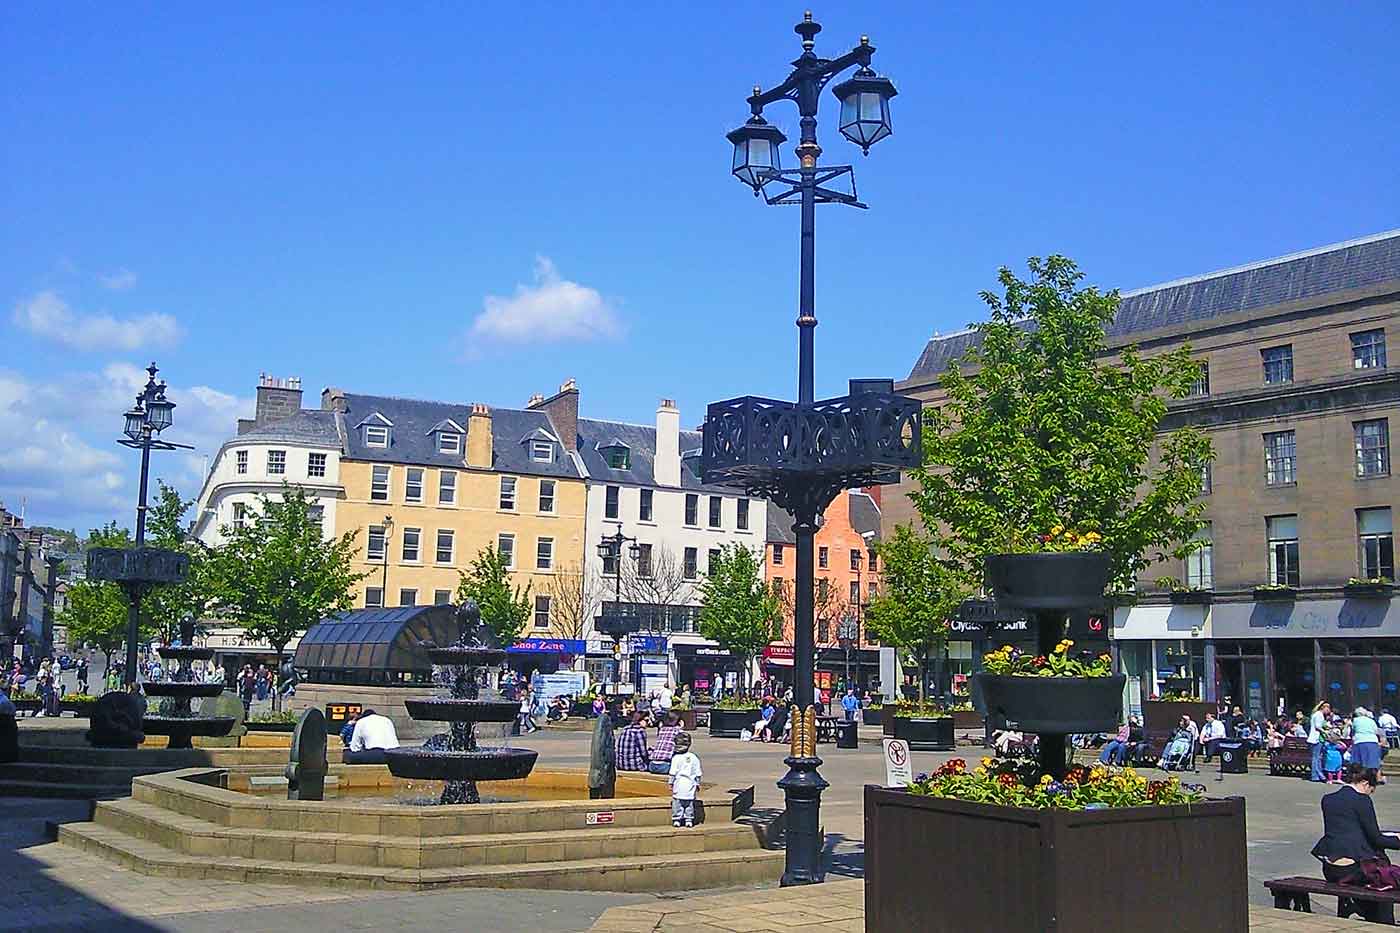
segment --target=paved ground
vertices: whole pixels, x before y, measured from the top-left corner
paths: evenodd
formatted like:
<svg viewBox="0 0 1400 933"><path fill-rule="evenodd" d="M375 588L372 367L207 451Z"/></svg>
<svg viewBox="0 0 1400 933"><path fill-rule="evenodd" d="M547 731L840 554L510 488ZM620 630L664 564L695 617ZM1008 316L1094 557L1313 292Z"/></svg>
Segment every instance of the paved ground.
<svg viewBox="0 0 1400 933"><path fill-rule="evenodd" d="M585 930L610 906L658 904L654 896L474 890L410 895L369 892L359 895L323 889L149 878L43 840L44 819L82 819L86 808L78 803L0 799L0 930L101 930L236 931L404 928L460 928L484 931L533 930L561 933ZM1268 904L1261 880L1287 874L1316 874L1316 863L1306 853L1320 833L1318 800L1327 787L1259 773L1214 780L1214 774L1201 774L1211 794L1243 794L1247 799L1251 901ZM832 848L832 876L860 878L863 869L861 788L866 782L883 782L883 764L875 730L866 730L869 740L852 752L823 746L823 774L831 785L824 798L824 822ZM754 784L759 807L781 807L782 795L773 783L783 772L784 747L710 739L702 732L695 743L708 780L726 787ZM588 734L544 731L515 742L540 750L542 764L582 767L587 755ZM1381 788L1375 798L1383 827L1400 827L1400 784ZM926 771L952 755L915 753L914 769ZM1333 903L1318 898L1319 909L1330 912ZM964 756L975 761L981 750L969 748Z"/></svg>

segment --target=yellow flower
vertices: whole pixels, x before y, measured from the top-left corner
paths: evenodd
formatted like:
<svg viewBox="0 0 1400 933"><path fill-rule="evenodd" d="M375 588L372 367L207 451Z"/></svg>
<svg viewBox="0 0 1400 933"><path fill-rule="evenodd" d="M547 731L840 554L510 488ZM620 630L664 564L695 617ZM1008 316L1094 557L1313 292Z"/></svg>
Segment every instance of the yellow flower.
<svg viewBox="0 0 1400 933"><path fill-rule="evenodd" d="M1091 531L1084 536L1084 540L1089 543L1097 543L1102 540L1101 536L1099 533Z"/></svg>
<svg viewBox="0 0 1400 933"><path fill-rule="evenodd" d="M1064 531L1063 526L1057 524L1051 528L1050 533L1053 536L1057 536L1061 535Z"/></svg>

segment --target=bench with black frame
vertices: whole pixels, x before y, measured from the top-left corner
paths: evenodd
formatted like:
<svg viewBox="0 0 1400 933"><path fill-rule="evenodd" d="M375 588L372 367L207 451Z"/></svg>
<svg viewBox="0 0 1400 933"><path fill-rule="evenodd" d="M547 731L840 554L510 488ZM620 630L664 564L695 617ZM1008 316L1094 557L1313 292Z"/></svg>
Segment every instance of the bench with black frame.
<svg viewBox="0 0 1400 933"><path fill-rule="evenodd" d="M816 719L816 741L819 743L834 743L836 740L836 728L838 720L834 717L830 716L818 716Z"/></svg>
<svg viewBox="0 0 1400 933"><path fill-rule="evenodd" d="M1360 886L1335 884L1322 879L1298 876L1264 881L1274 899L1274 906L1279 909L1312 913L1310 894L1338 897L1338 917L1346 918L1356 911L1352 904L1359 901L1383 905L1381 915L1376 922L1394 926L1394 906L1400 903L1400 891L1379 891Z"/></svg>
<svg viewBox="0 0 1400 933"><path fill-rule="evenodd" d="M1293 736L1285 737L1282 747L1268 750L1269 770L1271 775L1297 776L1306 778L1311 776L1312 749L1305 739Z"/></svg>

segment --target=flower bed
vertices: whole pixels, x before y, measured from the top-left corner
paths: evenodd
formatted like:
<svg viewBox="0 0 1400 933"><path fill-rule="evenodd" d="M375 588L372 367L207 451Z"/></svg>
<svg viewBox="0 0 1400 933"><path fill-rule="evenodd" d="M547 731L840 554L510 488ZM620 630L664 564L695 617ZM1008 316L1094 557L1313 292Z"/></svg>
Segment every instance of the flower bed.
<svg viewBox="0 0 1400 933"><path fill-rule="evenodd" d="M1253 587L1253 599L1257 602L1290 602L1296 600L1297 591L1294 587L1270 584Z"/></svg>
<svg viewBox="0 0 1400 933"><path fill-rule="evenodd" d="M1369 579L1352 578L1344 585L1344 595L1348 598L1373 599L1389 599L1393 593L1394 587L1392 582L1383 578Z"/></svg>

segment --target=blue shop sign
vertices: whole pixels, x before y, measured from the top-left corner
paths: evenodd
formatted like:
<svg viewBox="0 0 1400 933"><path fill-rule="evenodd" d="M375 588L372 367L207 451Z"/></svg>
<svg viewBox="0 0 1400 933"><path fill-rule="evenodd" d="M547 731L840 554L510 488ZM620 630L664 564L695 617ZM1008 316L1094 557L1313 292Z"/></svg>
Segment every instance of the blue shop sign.
<svg viewBox="0 0 1400 933"><path fill-rule="evenodd" d="M634 635L629 636L630 654L643 654L662 655L668 652L667 638L663 635Z"/></svg>
<svg viewBox="0 0 1400 933"><path fill-rule="evenodd" d="M545 638L523 638L506 650L511 653L530 653L569 654L580 655L586 653L586 641L579 639Z"/></svg>

